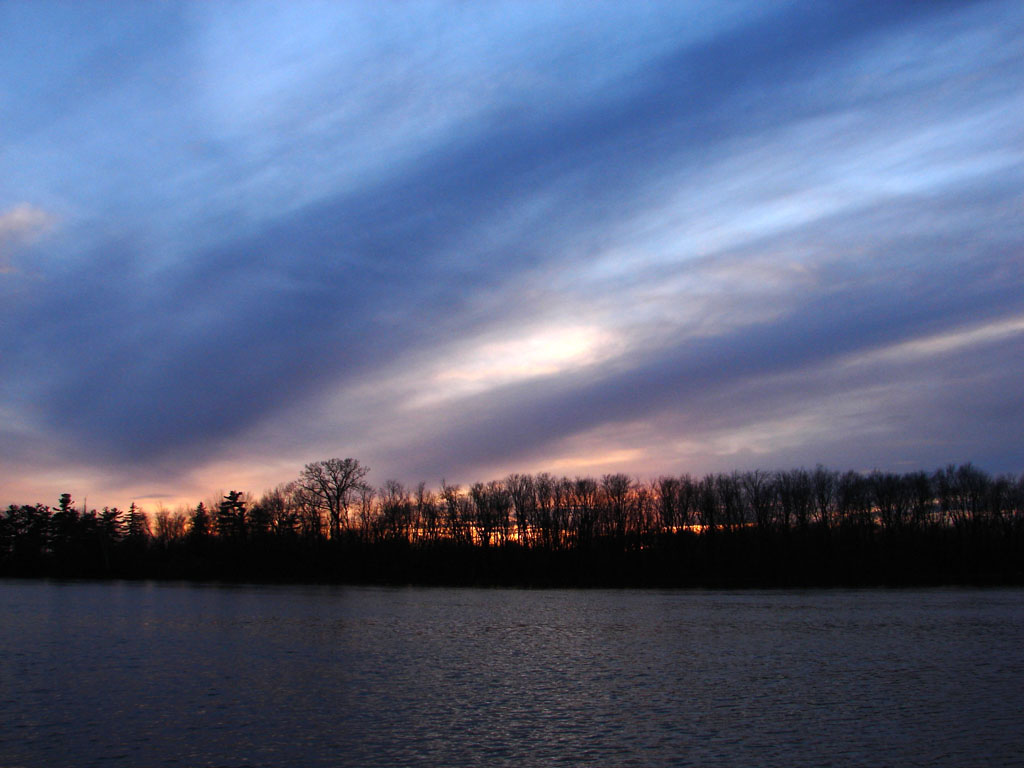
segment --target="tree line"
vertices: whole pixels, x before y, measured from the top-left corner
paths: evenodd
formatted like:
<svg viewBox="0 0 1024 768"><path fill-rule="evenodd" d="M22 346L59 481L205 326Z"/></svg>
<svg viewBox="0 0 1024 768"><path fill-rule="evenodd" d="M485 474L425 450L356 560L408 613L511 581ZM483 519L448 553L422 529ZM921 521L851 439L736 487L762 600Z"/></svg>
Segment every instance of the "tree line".
<svg viewBox="0 0 1024 768"><path fill-rule="evenodd" d="M620 473L593 478L521 473L464 487L442 481L438 488L387 481L378 488L367 483L368 468L352 458L308 463L296 480L255 496L234 489L213 504L200 503L188 511L146 513L133 504L128 508L79 509L66 493L55 506L11 504L0 518L0 575L330 580L352 582L623 585L738 585L1019 582L1024 580L1024 476L993 476L970 464L907 473L838 471L826 468L663 476L646 483Z"/></svg>

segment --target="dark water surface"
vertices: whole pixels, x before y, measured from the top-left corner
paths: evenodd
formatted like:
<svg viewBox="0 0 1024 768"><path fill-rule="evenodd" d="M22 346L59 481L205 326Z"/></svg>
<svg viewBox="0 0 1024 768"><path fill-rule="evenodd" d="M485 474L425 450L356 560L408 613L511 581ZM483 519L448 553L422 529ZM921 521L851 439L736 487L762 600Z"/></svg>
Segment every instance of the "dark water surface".
<svg viewBox="0 0 1024 768"><path fill-rule="evenodd" d="M714 592L564 591L33 582L0 582L0 766L102 766L658 765L1024 765L1024 590Z"/></svg>

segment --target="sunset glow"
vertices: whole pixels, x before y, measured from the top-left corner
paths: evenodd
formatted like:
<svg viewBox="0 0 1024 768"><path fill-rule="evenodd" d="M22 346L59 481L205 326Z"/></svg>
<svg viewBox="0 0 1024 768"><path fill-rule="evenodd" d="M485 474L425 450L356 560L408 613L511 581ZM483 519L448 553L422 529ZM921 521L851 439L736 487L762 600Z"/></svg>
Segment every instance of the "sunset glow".
<svg viewBox="0 0 1024 768"><path fill-rule="evenodd" d="M425 407L441 401L475 394L508 384L540 377L552 376L566 371L596 364L612 356L616 346L611 335L594 328L555 328L534 331L525 337L482 343L467 350L444 364L429 380L428 392L410 403L417 407Z"/></svg>

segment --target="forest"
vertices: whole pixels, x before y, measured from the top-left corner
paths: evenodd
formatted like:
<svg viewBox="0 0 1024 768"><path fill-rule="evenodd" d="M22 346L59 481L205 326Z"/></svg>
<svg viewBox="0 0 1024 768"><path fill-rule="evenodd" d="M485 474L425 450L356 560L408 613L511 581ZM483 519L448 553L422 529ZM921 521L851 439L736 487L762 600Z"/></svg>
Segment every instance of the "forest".
<svg viewBox="0 0 1024 768"><path fill-rule="evenodd" d="M367 483L368 468L350 457L308 463L296 480L256 496L237 490L188 510L146 512L134 504L127 508L80 509L69 493L61 495L56 506L10 504L0 516L0 577L189 579L231 581L291 581L340 583L618 587L743 587L1024 584L1024 476L993 476L970 464L907 473L838 471L824 468L666 476L644 482L623 474L568 478L547 474L517 474L464 487L443 482L436 488L389 481L376 488Z"/></svg>

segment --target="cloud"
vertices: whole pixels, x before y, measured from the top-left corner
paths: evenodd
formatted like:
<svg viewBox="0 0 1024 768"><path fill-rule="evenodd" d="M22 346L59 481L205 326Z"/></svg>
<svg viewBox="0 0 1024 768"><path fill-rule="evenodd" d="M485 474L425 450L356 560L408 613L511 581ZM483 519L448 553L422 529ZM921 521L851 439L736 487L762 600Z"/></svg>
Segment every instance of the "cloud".
<svg viewBox="0 0 1024 768"><path fill-rule="evenodd" d="M56 218L42 209L27 203L22 203L0 213L0 274L14 272L15 268L11 265L10 256L18 246L30 243L47 232L55 224Z"/></svg>
<svg viewBox="0 0 1024 768"><path fill-rule="evenodd" d="M54 458L153 479L199 477L207 466L240 467L249 456L269 473L344 449L395 476L467 473L547 458L560 467L613 455L626 463L656 462L659 451L738 455L740 447L822 445L827 425L847 418L835 402L843 383L815 373L821 390L775 390L771 382L873 359L882 390L858 390L865 400L910 386L903 358L946 342L952 358L1019 337L994 330L1020 317L1022 221L1018 199L1024 170L1017 117L1024 107L1018 40L1024 17L1014 3L755 5L756 14L654 4L640 15L559 6L524 14L509 6L465 7L440 16L417 4L404 15L350 6L299 7L240 14L231 6L170 6L124 25L93 24L74 36L61 13L66 45L36 73L16 124L1 130L0 172L62 215L62 239L50 241L31 285L19 274L3 282L8 330L0 341L0 407L17 408ZM740 398L733 421L718 428L705 409L729 395ZM1000 378L984 391L995 408L1008 406ZM32 60L31 24L15 48ZM814 413L792 414L805 396L817 398Z"/></svg>
<svg viewBox="0 0 1024 768"><path fill-rule="evenodd" d="M765 281L762 291L727 290L713 295L720 316L741 320L708 326L699 315L663 332L654 343L630 351L623 362L550 381L522 383L484 397L460 401L440 418L446 438L442 443L432 439L393 449L429 475L439 466L473 464L492 467L506 456L528 457L567 437L599 426L662 418L671 413L690 415L724 407L755 423L759 383L787 375L789 389L772 395L778 407L797 411L806 398L799 379L819 367L862 365L869 360L888 361L873 369L874 381L905 387L913 360L940 353L954 361L997 339L1019 347L1020 287L1023 276L1018 258L1021 238L957 244L953 263L944 263L930 254L935 242L930 235L908 240L903 229L878 228L873 212L866 213L854 231L875 233L867 252L860 245L856 257L817 265L813 281L799 272L781 294L773 281ZM823 235L840 222L826 221L820 224L820 247L829 250L838 246ZM841 376L827 380L834 393L846 392ZM769 305L770 312L750 313L745 304ZM744 262L733 255L725 262L741 272ZM697 275L717 270L698 262ZM628 307L631 298L625 292L618 299ZM709 392L716 396L715 405L708 405Z"/></svg>
<svg viewBox="0 0 1024 768"><path fill-rule="evenodd" d="M26 203L22 203L0 214L0 238L26 238L37 234L43 231L53 223L53 217L41 209Z"/></svg>

